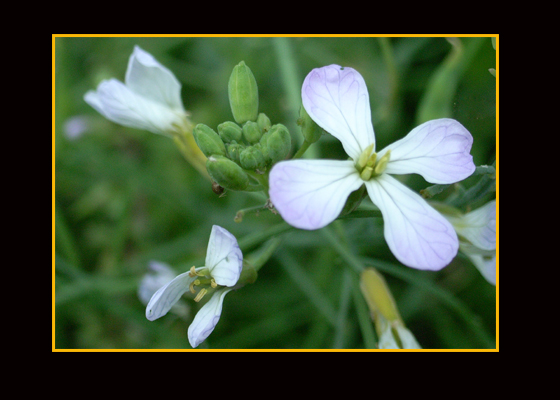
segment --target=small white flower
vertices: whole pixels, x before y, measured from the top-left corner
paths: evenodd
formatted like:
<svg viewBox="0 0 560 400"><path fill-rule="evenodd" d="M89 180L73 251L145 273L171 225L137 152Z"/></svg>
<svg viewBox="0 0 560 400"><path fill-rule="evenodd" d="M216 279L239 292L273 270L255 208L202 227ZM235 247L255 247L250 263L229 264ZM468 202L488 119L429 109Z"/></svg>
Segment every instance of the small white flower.
<svg viewBox="0 0 560 400"><path fill-rule="evenodd" d="M155 292L151 298L146 308L146 316L148 320L152 321L165 315L187 290L195 293L197 288L200 289L194 301L199 301L207 292L220 286L215 292L212 297L199 311L190 326L188 332L189 341L192 347L197 347L212 332L219 320L221 314L223 300L226 294L236 285L242 270L243 256L236 239L231 233L221 227L214 225L210 236L207 252L205 267L193 268L189 271L179 275Z"/></svg>
<svg viewBox="0 0 560 400"><path fill-rule="evenodd" d="M496 201L494 200L479 208L461 216L446 216L453 226L459 236L460 242L460 249L464 254L468 256L475 266L489 283L496 285Z"/></svg>
<svg viewBox="0 0 560 400"><path fill-rule="evenodd" d="M415 128L405 137L376 153L374 133L367 89L364 79L355 69L331 65L310 71L304 82L302 89L303 106L313 120L323 129L339 139L351 160L294 160L277 163L270 172L270 197L275 207L288 223L298 228L311 230L322 228L337 218L350 194L364 184L372 201L380 210L384 219L384 235L389 247L398 260L407 266L427 270L439 270L448 264L456 255L458 248L458 237L450 223L418 195L390 175L416 173L421 175L429 182L441 184L457 182L471 175L475 169L470 152L473 140L471 134L458 122L452 119L441 119L429 121Z"/></svg>
<svg viewBox="0 0 560 400"><path fill-rule="evenodd" d="M96 91L89 91L84 95L84 100L109 120L124 126L147 130L151 132L168 136L172 136L174 132L188 124L187 113L183 106L180 94L181 85L172 72L161 64L151 55L136 45L131 56L130 56L124 84L116 79L104 80L98 86Z"/></svg>

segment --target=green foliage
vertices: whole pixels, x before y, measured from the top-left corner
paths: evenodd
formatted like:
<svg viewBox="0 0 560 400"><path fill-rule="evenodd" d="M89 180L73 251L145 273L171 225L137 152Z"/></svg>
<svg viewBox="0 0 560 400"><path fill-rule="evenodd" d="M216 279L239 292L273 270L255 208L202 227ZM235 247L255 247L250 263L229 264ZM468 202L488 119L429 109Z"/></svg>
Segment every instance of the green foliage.
<svg viewBox="0 0 560 400"><path fill-rule="evenodd" d="M246 37L232 38L101 38L56 37L55 179L55 349L189 349L186 331L200 305L187 298L191 313L185 318L169 315L153 323L144 318L145 306L138 300L137 289L151 259L166 262L179 273L203 264L211 226L217 224L234 233L247 260L269 260L259 269L257 281L227 295L219 325L200 348L372 348L377 339L357 277L360 267L375 267L385 278L404 322L423 348L469 349L496 348L496 291L462 254L440 272L417 271L398 264L383 239L383 221L367 198L359 208L371 218L344 218L317 232L301 231L288 226L264 206L266 199L255 193L226 191L220 195L213 192L211 183L186 162L172 140L143 131L121 127L105 119L83 101L84 92L95 88L101 79L124 79L128 58L135 44L149 52L181 80L183 102L195 125L201 122L218 131L205 136L208 150L256 168L268 159L283 159L303 142L297 122L302 99L297 94L308 71L334 63L359 69L368 85L378 149L406 135L416 124L430 118L451 117L459 120L474 136L474 165L487 166L459 185L431 187L418 176L406 176L406 184L435 201L447 200L463 212L495 197L496 125L496 78L487 72L497 59L489 38L459 38L449 42L443 38L339 38L317 37L289 38ZM229 77L237 64L241 78L251 75L258 83L258 113L253 98L239 105L241 116L234 114L235 123L220 124L233 119L230 98L238 94ZM326 134L308 150L316 157L342 159L345 155L339 142ZM249 95L257 88L252 79L246 85ZM246 120L255 121L253 127L243 127ZM246 185L244 175L235 184ZM261 143L266 136L268 149Z"/></svg>

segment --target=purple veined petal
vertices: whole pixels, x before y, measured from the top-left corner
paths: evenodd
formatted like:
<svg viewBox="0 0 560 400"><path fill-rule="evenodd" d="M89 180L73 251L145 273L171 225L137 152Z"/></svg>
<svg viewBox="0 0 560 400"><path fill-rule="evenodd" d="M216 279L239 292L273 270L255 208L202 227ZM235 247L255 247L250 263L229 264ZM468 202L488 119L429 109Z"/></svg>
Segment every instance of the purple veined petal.
<svg viewBox="0 0 560 400"><path fill-rule="evenodd" d="M476 170L470 152L473 141L472 136L467 129L456 120L444 118L428 121L415 128L405 137L388 146L377 154L380 158L387 150L391 150L390 160L385 171L389 174L409 174L414 173L422 175L429 182L439 184L448 184L460 181L471 175Z"/></svg>
<svg viewBox="0 0 560 400"><path fill-rule="evenodd" d="M319 126L340 140L347 154L352 158L356 160L366 147L373 143L375 139L371 116L369 97L366 84L362 76L355 69L332 64L328 66L312 70L305 79L302 88L302 99L303 105L310 116Z"/></svg>
<svg viewBox="0 0 560 400"><path fill-rule="evenodd" d="M457 253L459 244L456 232L450 223L417 194L389 175L383 174L375 179L365 182L368 193L373 203L381 210L384 221L384 236L389 247L397 259L403 264L413 268L424 270L440 270L451 262Z"/></svg>
<svg viewBox="0 0 560 400"><path fill-rule="evenodd" d="M184 112L183 106L180 93L181 89L181 85L172 72L160 63L150 54L136 45L129 59L128 66L125 78L125 85L135 93L144 97L156 103L159 103L178 112Z"/></svg>
<svg viewBox="0 0 560 400"><path fill-rule="evenodd" d="M293 226L301 229L312 230L318 229L327 225L338 217L350 193L359 188L363 182L360 178L352 161L320 160L291 160L278 163L272 169L269 176L270 189L269 194L272 202L286 222Z"/></svg>
<svg viewBox="0 0 560 400"><path fill-rule="evenodd" d="M216 291L211 298L198 312L188 329L188 338L189 342L194 349L199 346L213 331L219 321L221 315L223 302L225 295L231 291L232 289L223 288Z"/></svg>
<svg viewBox="0 0 560 400"><path fill-rule="evenodd" d="M210 273L218 285L233 287L237 282L242 270L243 256L236 239L230 232L219 226L213 225L208 245L206 259L206 268L210 269Z"/></svg>
<svg viewBox="0 0 560 400"><path fill-rule="evenodd" d="M151 321L159 318L167 314L172 307L182 296L185 292L189 290L189 286L197 277L191 277L190 272L187 272L179 275L155 292L146 307L146 318ZM198 268L199 271L202 268Z"/></svg>

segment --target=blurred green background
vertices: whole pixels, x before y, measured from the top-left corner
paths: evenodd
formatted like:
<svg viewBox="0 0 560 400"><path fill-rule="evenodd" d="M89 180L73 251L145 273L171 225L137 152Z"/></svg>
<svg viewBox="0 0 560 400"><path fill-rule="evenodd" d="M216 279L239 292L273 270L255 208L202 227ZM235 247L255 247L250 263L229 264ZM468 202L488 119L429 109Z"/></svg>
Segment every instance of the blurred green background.
<svg viewBox="0 0 560 400"><path fill-rule="evenodd" d="M299 89L309 70L334 63L355 68L365 77L369 92L378 149L406 135L413 127L430 118L451 117L460 121L474 135L473 156L476 165L492 164L496 157L496 79L488 70L496 67L496 54L489 37L472 37L447 40L441 37L363 38L311 37L297 38L251 37L148 38L104 37L56 37L55 42L56 83L55 136L55 292L54 345L56 349L189 349L186 330L200 305L184 297L191 314L181 318L171 314L152 323L144 317L145 307L138 299L137 288L151 260L165 262L181 274L197 262L202 265L212 224L221 225L242 241L245 256L258 249L270 231L283 221L268 211L246 216L240 224L233 221L237 210L259 204L259 200L245 193L228 192L222 198L213 193L209 182L185 161L171 139L144 131L126 128L108 121L83 101L84 92L95 88L102 79L117 78L123 82L128 59L137 44L172 71L181 82L183 101L195 124L201 122L213 127L231 118L226 85L233 67L243 59L251 68L259 85L260 109L275 123L283 123L297 134L295 121L301 102ZM290 229L281 236L281 244L260 272L258 281L226 296L220 323L200 348L264 349L367 348L371 324L353 272L321 233ZM414 270L398 264L383 240L381 219L343 219L330 228L366 265L376 266L385 275L403 318L423 348L464 349L496 348L496 288L486 282L465 256L459 255L448 267L437 273ZM339 141L325 136L311 150L316 157L346 158ZM418 176L409 176L405 183L417 191L430 185ZM491 193L470 206L477 207L495 196ZM465 188L477 182L473 177L464 182ZM445 199L446 191L436 199Z"/></svg>

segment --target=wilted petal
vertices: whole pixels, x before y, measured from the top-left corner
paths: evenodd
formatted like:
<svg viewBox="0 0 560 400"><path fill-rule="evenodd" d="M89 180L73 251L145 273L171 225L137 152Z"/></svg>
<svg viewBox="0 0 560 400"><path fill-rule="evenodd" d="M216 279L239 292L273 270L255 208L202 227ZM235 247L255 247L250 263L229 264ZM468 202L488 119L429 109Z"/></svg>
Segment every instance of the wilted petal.
<svg viewBox="0 0 560 400"><path fill-rule="evenodd" d="M192 347L195 348L207 338L212 333L220 318L222 310L222 306L225 295L233 289L222 289L218 290L213 294L211 298L198 312L188 329L188 338Z"/></svg>
<svg viewBox="0 0 560 400"><path fill-rule="evenodd" d="M452 119L437 119L422 124L415 128L406 136L379 152L378 156L382 157L387 150L391 149L391 156L385 172L389 174L405 174L416 173L421 175L429 182L439 184L448 184L460 181L468 177L474 172L475 168L470 152L473 141L472 134L457 121Z"/></svg>
<svg viewBox="0 0 560 400"><path fill-rule="evenodd" d="M219 285L231 287L237 283L242 270L243 256L236 239L230 232L219 226L213 225L208 245L206 259L206 266L210 271L211 275Z"/></svg>
<svg viewBox="0 0 560 400"><path fill-rule="evenodd" d="M185 292L189 290L189 285L196 280L197 276L191 277L189 271L178 276L154 293L146 308L146 318L151 321L152 321L166 315L171 308L181 297Z"/></svg>
<svg viewBox="0 0 560 400"><path fill-rule="evenodd" d="M384 174L365 183L371 200L381 209L384 220L384 235L389 247L397 259L404 264L411 267L424 270L438 270L450 263L457 253L458 247L458 240L456 232L448 221L417 194L387 174Z"/></svg>
<svg viewBox="0 0 560 400"><path fill-rule="evenodd" d="M363 183L356 170L352 161L319 160L292 160L278 163L272 169L269 176L270 189L269 194L272 202L286 222L297 228L311 230L322 228L338 217L350 193L359 188Z"/></svg>
<svg viewBox="0 0 560 400"><path fill-rule="evenodd" d="M356 161L364 149L375 141L374 132L371 117L369 98L366 84L362 76L355 69L332 64L328 66L312 70L305 79L302 88L302 102L309 116L322 128L340 140L347 154Z"/></svg>
<svg viewBox="0 0 560 400"><path fill-rule="evenodd" d="M160 63L150 54L143 50L139 46L135 46L133 53L130 57L126 74L125 81L126 86L135 93L144 97L156 103L159 103L177 111L184 111L180 93L181 89L181 85L172 72Z"/></svg>
<svg viewBox="0 0 560 400"><path fill-rule="evenodd" d="M179 113L174 111L163 104L155 102L133 92L121 82L115 79L110 79L99 84L96 92L88 91L83 99L105 117L110 120L121 125L129 127L147 130L154 133L168 135L174 129L174 125L182 125L184 116Z"/></svg>

